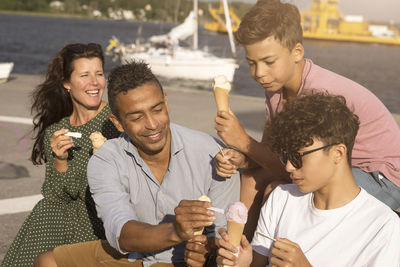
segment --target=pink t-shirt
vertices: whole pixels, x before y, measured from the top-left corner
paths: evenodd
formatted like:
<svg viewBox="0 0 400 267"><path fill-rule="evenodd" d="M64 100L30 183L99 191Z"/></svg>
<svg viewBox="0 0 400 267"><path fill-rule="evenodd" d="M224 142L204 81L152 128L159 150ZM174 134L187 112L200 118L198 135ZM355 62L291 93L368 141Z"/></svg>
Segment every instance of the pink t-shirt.
<svg viewBox="0 0 400 267"><path fill-rule="evenodd" d="M302 83L298 95L300 95L311 90L328 92L333 95L341 95L346 98L347 106L359 117L360 125L352 153L352 165L358 167L367 172L380 171L391 181L398 186L400 186L400 130L392 115L384 105L374 94L364 87L351 80L316 65L310 59L305 59L305 65L302 77ZM266 92L266 99L267 119L272 115L281 110L283 105L282 102L283 96L282 89L275 92Z"/></svg>

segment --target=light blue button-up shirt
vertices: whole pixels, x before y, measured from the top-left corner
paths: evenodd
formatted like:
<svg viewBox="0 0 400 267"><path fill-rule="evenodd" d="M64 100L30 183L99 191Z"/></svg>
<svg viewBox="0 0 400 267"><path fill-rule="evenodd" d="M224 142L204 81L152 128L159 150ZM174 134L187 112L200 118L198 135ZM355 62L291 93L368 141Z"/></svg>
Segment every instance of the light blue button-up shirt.
<svg viewBox="0 0 400 267"><path fill-rule="evenodd" d="M90 189L93 195L99 217L103 220L107 239L111 245L122 253L118 243L122 226L130 220L134 220L154 225L175 220L174 210L181 200L187 200L196 199L202 195L206 195L211 199L213 206L224 209L232 202L239 200L240 182L240 175L233 175L230 180L217 177L214 166L214 157L220 151L216 139L206 134L171 123L171 156L168 168L160 185L145 162L139 155L137 149L130 141L129 137L124 133L118 138L106 141L91 158L88 165L88 177ZM143 258L145 267L157 262L184 262L185 243L176 246L152 253L142 253L130 252L130 259ZM215 213L217 218L214 225L206 228L206 232L208 236L216 235L214 229L225 227L226 221L223 215Z"/></svg>

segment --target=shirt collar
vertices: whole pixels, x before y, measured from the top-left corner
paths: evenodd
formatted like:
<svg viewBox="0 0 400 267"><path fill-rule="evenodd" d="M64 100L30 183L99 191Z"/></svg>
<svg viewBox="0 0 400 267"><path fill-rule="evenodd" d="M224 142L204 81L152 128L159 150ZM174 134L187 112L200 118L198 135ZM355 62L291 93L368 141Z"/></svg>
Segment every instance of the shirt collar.
<svg viewBox="0 0 400 267"><path fill-rule="evenodd" d="M184 145L183 141L182 139L178 132L177 127L179 127L175 124L171 123L170 125L171 139L171 157L174 156L184 149Z"/></svg>
<svg viewBox="0 0 400 267"><path fill-rule="evenodd" d="M137 149L133 144L131 141L129 136L128 136L125 132L121 134L120 141L121 146L125 151L127 153L131 155L135 160L138 165L142 166L143 164L143 160L139 154ZM181 151L183 150L184 146L183 141L181 137L178 132L176 124L170 123L171 145L171 157L175 156L177 154Z"/></svg>

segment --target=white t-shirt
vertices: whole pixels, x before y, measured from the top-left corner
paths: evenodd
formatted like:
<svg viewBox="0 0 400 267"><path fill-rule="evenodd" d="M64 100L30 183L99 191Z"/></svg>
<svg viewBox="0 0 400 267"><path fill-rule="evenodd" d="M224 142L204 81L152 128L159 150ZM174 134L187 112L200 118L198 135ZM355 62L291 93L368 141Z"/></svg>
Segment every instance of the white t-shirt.
<svg viewBox="0 0 400 267"><path fill-rule="evenodd" d="M281 185L274 190L262 208L256 231L261 232L273 237L285 238L298 244L313 267L326 267L333 266L338 267L379 266L396 267L400 266L400 219L392 210L362 189L358 196L349 203L342 207L329 210L319 210L314 207L312 193L305 194L298 190L298 186L291 184ZM272 241L255 233L252 243L253 249L259 254L270 257L270 249L272 245Z"/></svg>

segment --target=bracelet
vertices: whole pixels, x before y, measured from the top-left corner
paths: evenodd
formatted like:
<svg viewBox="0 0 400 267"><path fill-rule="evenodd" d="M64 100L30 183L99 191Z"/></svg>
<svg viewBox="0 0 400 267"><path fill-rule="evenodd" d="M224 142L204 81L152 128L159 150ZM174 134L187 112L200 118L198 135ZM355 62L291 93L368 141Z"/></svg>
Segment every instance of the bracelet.
<svg viewBox="0 0 400 267"><path fill-rule="evenodd" d="M55 151L52 151L52 155L54 159L55 158L59 160L65 160L67 159L63 159L58 156L53 152Z"/></svg>

